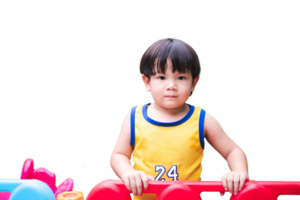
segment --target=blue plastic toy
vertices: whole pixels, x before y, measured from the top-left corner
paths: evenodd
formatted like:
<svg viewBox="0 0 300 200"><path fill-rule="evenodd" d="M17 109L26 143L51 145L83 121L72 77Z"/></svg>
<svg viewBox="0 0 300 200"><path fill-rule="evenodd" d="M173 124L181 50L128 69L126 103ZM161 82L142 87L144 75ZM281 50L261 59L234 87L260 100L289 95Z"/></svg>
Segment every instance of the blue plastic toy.
<svg viewBox="0 0 300 200"><path fill-rule="evenodd" d="M9 200L54 200L56 199L53 192L52 191L46 184L38 180L0 180L0 193L3 192L9 192L10 194Z"/></svg>

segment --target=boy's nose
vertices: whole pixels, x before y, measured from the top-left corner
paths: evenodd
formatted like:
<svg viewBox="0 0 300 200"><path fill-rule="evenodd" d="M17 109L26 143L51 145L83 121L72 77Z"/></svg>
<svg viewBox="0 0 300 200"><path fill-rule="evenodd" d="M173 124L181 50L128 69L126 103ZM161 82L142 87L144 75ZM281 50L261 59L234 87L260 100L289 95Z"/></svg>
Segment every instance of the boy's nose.
<svg viewBox="0 0 300 200"><path fill-rule="evenodd" d="M167 87L167 90L175 90L176 92L177 88L177 85L174 83L176 82L170 81Z"/></svg>

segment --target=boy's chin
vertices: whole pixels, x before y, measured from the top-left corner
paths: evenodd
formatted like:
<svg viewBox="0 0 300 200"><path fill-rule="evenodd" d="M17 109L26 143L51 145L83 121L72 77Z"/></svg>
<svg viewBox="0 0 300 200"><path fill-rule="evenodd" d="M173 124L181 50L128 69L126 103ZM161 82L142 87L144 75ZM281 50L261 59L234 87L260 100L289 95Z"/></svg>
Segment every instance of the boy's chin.
<svg viewBox="0 0 300 200"><path fill-rule="evenodd" d="M160 106L167 109L174 109L179 108L185 105L187 102L181 103L174 103L170 102L172 103L166 102L168 103L164 103Z"/></svg>

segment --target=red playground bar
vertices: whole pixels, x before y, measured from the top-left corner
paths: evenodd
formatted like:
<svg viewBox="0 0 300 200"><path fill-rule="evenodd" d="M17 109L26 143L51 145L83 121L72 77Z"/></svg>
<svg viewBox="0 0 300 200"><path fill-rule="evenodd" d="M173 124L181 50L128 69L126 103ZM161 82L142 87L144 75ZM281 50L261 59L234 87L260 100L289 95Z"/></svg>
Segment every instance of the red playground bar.
<svg viewBox="0 0 300 200"><path fill-rule="evenodd" d="M202 192L226 192L223 187L220 181L153 181L149 182L149 186L148 190L143 190L143 193L154 193L158 196L158 200L180 200L184 199L193 200L201 200L200 196ZM292 182L270 181L247 181L244 186L242 190L236 195L232 195L230 199L233 200L276 200L279 195L300 195L300 182ZM94 187L88 195L87 200L100 200L104 199L117 200L131 200L130 194L131 192L127 190L123 182L114 180L108 180L100 183Z"/></svg>
<svg viewBox="0 0 300 200"><path fill-rule="evenodd" d="M0 200L8 200L31 199L36 196L39 200L84 200L83 193L78 191L72 191L73 187L73 179L68 179L57 187L56 186L56 175L44 168L33 169L33 159L27 159L24 164L21 175L21 180L17 179L13 180L0 180ZM141 192L146 193L152 193L157 195L157 200L201 200L201 192L229 192L225 191L221 181L150 181L148 189ZM231 200L277 200L278 196L283 195L300 195L300 182L294 181L252 181L246 181L242 190L236 195L231 195ZM121 180L106 180L96 185L89 193L86 200L131 200L131 191L129 191ZM37 197L37 193L44 197ZM26 194L28 198L24 196Z"/></svg>

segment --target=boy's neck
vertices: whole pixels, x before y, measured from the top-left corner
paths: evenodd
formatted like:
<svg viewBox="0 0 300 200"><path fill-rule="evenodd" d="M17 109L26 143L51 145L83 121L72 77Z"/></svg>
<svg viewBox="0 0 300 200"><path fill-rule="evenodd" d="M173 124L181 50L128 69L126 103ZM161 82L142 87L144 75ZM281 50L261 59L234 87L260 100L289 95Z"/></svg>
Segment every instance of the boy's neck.
<svg viewBox="0 0 300 200"><path fill-rule="evenodd" d="M182 119L188 113L190 108L189 107L187 104L183 104L182 106L175 108L166 108L159 105L154 102L149 107L147 112L149 117L154 119L155 120L163 122L173 122Z"/></svg>

